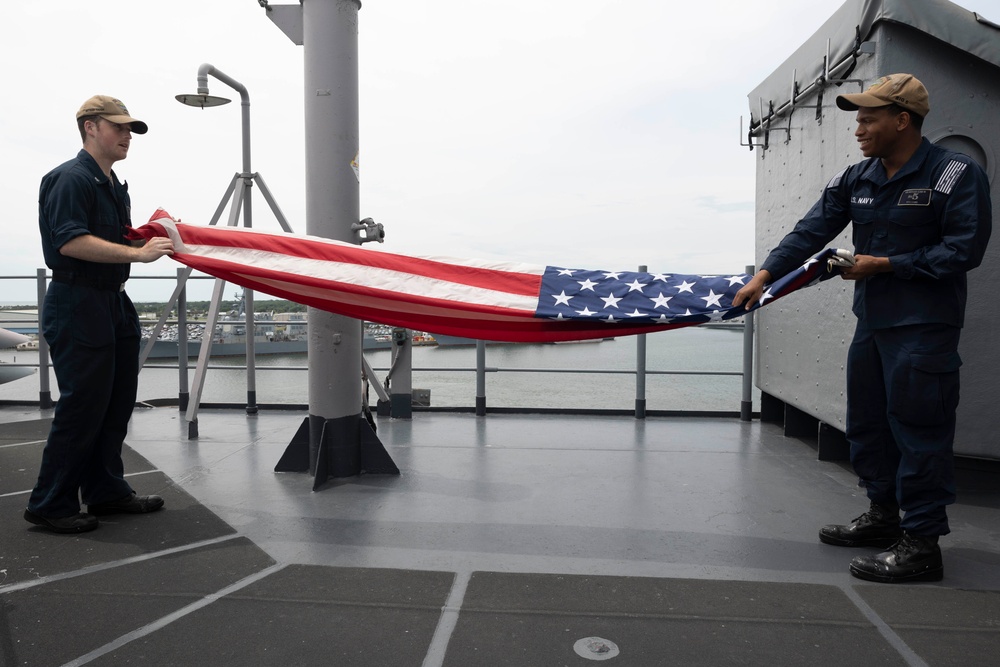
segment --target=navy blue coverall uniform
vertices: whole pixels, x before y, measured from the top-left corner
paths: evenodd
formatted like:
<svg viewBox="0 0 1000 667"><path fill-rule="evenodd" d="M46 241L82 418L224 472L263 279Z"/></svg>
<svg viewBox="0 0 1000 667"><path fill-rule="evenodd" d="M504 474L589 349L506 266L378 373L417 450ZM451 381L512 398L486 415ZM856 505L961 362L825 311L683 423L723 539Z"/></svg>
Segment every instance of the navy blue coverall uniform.
<svg viewBox="0 0 1000 667"><path fill-rule="evenodd" d="M939 147L924 139L911 159L890 180L878 157L850 166L832 179L821 198L760 266L778 279L822 249L852 221L855 253L889 258L893 272L877 274L856 283L852 308L858 322L847 360L847 433L853 466L871 501L903 509L902 529L914 535L935 536L949 533L945 507L955 500L953 446L959 391L959 337L964 318L967 294L966 273L981 263L991 233L992 215L988 178L971 158Z"/></svg>
<svg viewBox="0 0 1000 667"><path fill-rule="evenodd" d="M141 327L133 304L123 290L131 265L95 263L60 255L59 247L85 233L116 243L128 244L124 235L130 223L130 201L126 185L119 182L113 171L110 180L85 150L43 177L39 195L39 223L44 259L54 278L45 296L41 320L42 332L49 348L60 392L36 485L27 504L30 512L55 519L80 513L80 498L89 505L118 500L134 492L125 480L121 451L136 398Z"/></svg>

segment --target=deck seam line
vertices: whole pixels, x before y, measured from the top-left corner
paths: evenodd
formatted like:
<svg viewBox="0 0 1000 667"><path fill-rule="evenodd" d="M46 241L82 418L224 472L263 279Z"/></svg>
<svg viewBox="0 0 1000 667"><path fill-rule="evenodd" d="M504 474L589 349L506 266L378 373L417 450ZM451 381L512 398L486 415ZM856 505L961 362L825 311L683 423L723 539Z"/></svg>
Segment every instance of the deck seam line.
<svg viewBox="0 0 1000 667"><path fill-rule="evenodd" d="M160 472L163 472L158 469L154 468L152 469L139 471L125 474L123 478L129 478L144 475ZM0 494L0 498L12 497L31 493L33 489L28 489L26 490L22 490Z"/></svg>
<svg viewBox="0 0 1000 667"><path fill-rule="evenodd" d="M927 663L914 651L908 645L874 609L864 600L853 586L844 584L841 588L845 594L866 618L873 624L880 634L884 637L891 647L897 651L909 667L929 667Z"/></svg>
<svg viewBox="0 0 1000 667"><path fill-rule="evenodd" d="M79 667L120 648L131 642L146 636L211 604L231 593L242 589L285 568L285 564L276 564L246 577L202 598L155 621L130 632L86 654L64 664L63 667Z"/></svg>
<svg viewBox="0 0 1000 667"><path fill-rule="evenodd" d="M570 615L575 617L640 620L685 621L710 621L714 622L771 625L785 625L794 623L799 626L823 626L849 628L867 628L871 623L863 621L793 617L783 618L779 617L733 616L702 614L674 614L650 612L629 612L600 610L515 608L468 607L462 610L468 614L481 614L519 616L542 616L563 617ZM622 575L626 578L637 578L626 575Z"/></svg>
<svg viewBox="0 0 1000 667"><path fill-rule="evenodd" d="M82 576L140 562L216 544L241 537L238 533L230 534L175 547L99 564L68 572L44 576L33 580L15 583L5 586L0 586L0 594L8 593L23 590L37 586Z"/></svg>
<svg viewBox="0 0 1000 667"><path fill-rule="evenodd" d="M472 571L461 571L455 573L455 578L447 600L441 611L438 623L433 634L421 667L442 667L448 646L457 624L468 585L472 575Z"/></svg>
<svg viewBox="0 0 1000 667"><path fill-rule="evenodd" d="M41 444L47 442L46 438L41 440L36 440L19 442L11 443L0 445L0 449L4 449L9 448L23 446Z"/></svg>

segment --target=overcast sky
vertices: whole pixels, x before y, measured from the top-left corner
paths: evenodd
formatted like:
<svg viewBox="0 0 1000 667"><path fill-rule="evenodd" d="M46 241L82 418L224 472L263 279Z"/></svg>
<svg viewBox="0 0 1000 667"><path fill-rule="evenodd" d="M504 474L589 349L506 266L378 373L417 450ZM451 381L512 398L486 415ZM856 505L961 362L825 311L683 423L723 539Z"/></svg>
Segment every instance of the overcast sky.
<svg viewBox="0 0 1000 667"><path fill-rule="evenodd" d="M682 273L735 273L754 262L754 169L760 154L740 146L740 116L748 117L747 95L835 12L841 0L719 0L684 4L657 0L537 0L528 4L494 0L364 0L359 17L361 215L385 224L386 250L408 254L442 254L616 270L649 269ZM250 95L254 171L261 173L296 232L305 231L303 92L303 53L268 19L256 0L141 1L116 5L75 0L4 2L0 33L4 91L0 112L0 201L3 205L2 275L33 275L43 264L37 230L37 191L40 177L80 149L74 112L93 93L118 96L151 130L134 136L129 156L114 169L130 186L134 224L143 224L160 205L187 223L208 223L240 163L240 109L236 92L210 78L211 93L236 98L236 103L205 111L182 106L172 96L195 91L197 67L206 61L245 85ZM129 291L134 300L166 300L171 288L162 281L131 281ZM34 298L31 281L2 281L0 302ZM133 269L133 275L173 274L179 264L167 259ZM278 230L258 192L254 201L254 227ZM188 298L206 298L211 291L204 280ZM995 0L962 0L970 8Z"/></svg>

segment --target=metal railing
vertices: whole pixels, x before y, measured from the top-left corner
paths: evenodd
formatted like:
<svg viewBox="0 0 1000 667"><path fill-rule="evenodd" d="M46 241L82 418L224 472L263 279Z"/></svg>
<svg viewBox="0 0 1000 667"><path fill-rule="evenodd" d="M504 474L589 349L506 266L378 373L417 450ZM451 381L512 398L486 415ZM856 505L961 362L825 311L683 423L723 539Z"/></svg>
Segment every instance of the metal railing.
<svg viewBox="0 0 1000 667"><path fill-rule="evenodd" d="M488 365L486 345L483 341L477 341L475 367L409 367L407 371L418 373L475 373L475 414L487 415L486 375L492 374L631 375L635 377L635 418L642 419L652 412L647 409L647 379L651 376L729 376L742 378L739 418L745 421L752 419L753 317L748 315L744 319L742 361L742 368L731 370L677 370L651 369L647 367L647 333L634 336L636 343L636 366L631 369L505 367ZM39 361L33 364L5 363L13 367L32 367L38 369L39 404L41 408L52 408L48 354L44 338L39 334ZM256 387L255 372L260 371L307 371L307 365L225 365L208 363L206 370L245 371L249 387ZM185 355L172 364L144 363L143 368L156 369L176 369L178 373L178 403L182 411L187 408L188 394L188 370L193 368ZM0 276L0 281L13 280L35 280L39 317L49 278L44 269L38 269L35 276ZM182 287L177 320L160 320L179 323L179 347L184 351L186 342L186 325L198 322L186 318L186 313L180 312L186 302ZM132 280L181 280L181 269L176 276L134 276ZM382 400L385 394L377 377L368 377ZM365 361L366 373L390 371L388 367L369 367ZM546 411L596 411L588 408L573 409L550 408ZM208 276L191 276L187 279L213 279ZM281 323L302 325L302 321L281 321ZM746 272L752 275L754 267L748 266ZM677 411L696 414L698 410ZM162 400L172 402L172 398L162 397ZM489 408L494 411L501 411L505 408ZM226 324L239 324L238 320ZM469 408L452 408L461 411ZM4 319L1 309L0 320Z"/></svg>

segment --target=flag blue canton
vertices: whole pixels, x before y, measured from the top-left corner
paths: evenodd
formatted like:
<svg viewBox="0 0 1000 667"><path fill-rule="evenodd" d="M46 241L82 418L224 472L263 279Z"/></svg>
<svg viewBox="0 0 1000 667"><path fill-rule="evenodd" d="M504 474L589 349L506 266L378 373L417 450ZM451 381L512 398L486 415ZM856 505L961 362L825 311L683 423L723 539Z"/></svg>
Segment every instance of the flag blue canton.
<svg viewBox="0 0 1000 667"><path fill-rule="evenodd" d="M618 323L641 324L649 323L664 324L676 322L704 322L728 319L746 314L743 308L732 309L732 300L736 293L749 279L748 274L720 275L694 275L578 270L547 266L543 275L535 316L559 320L599 320L612 324Z"/></svg>

